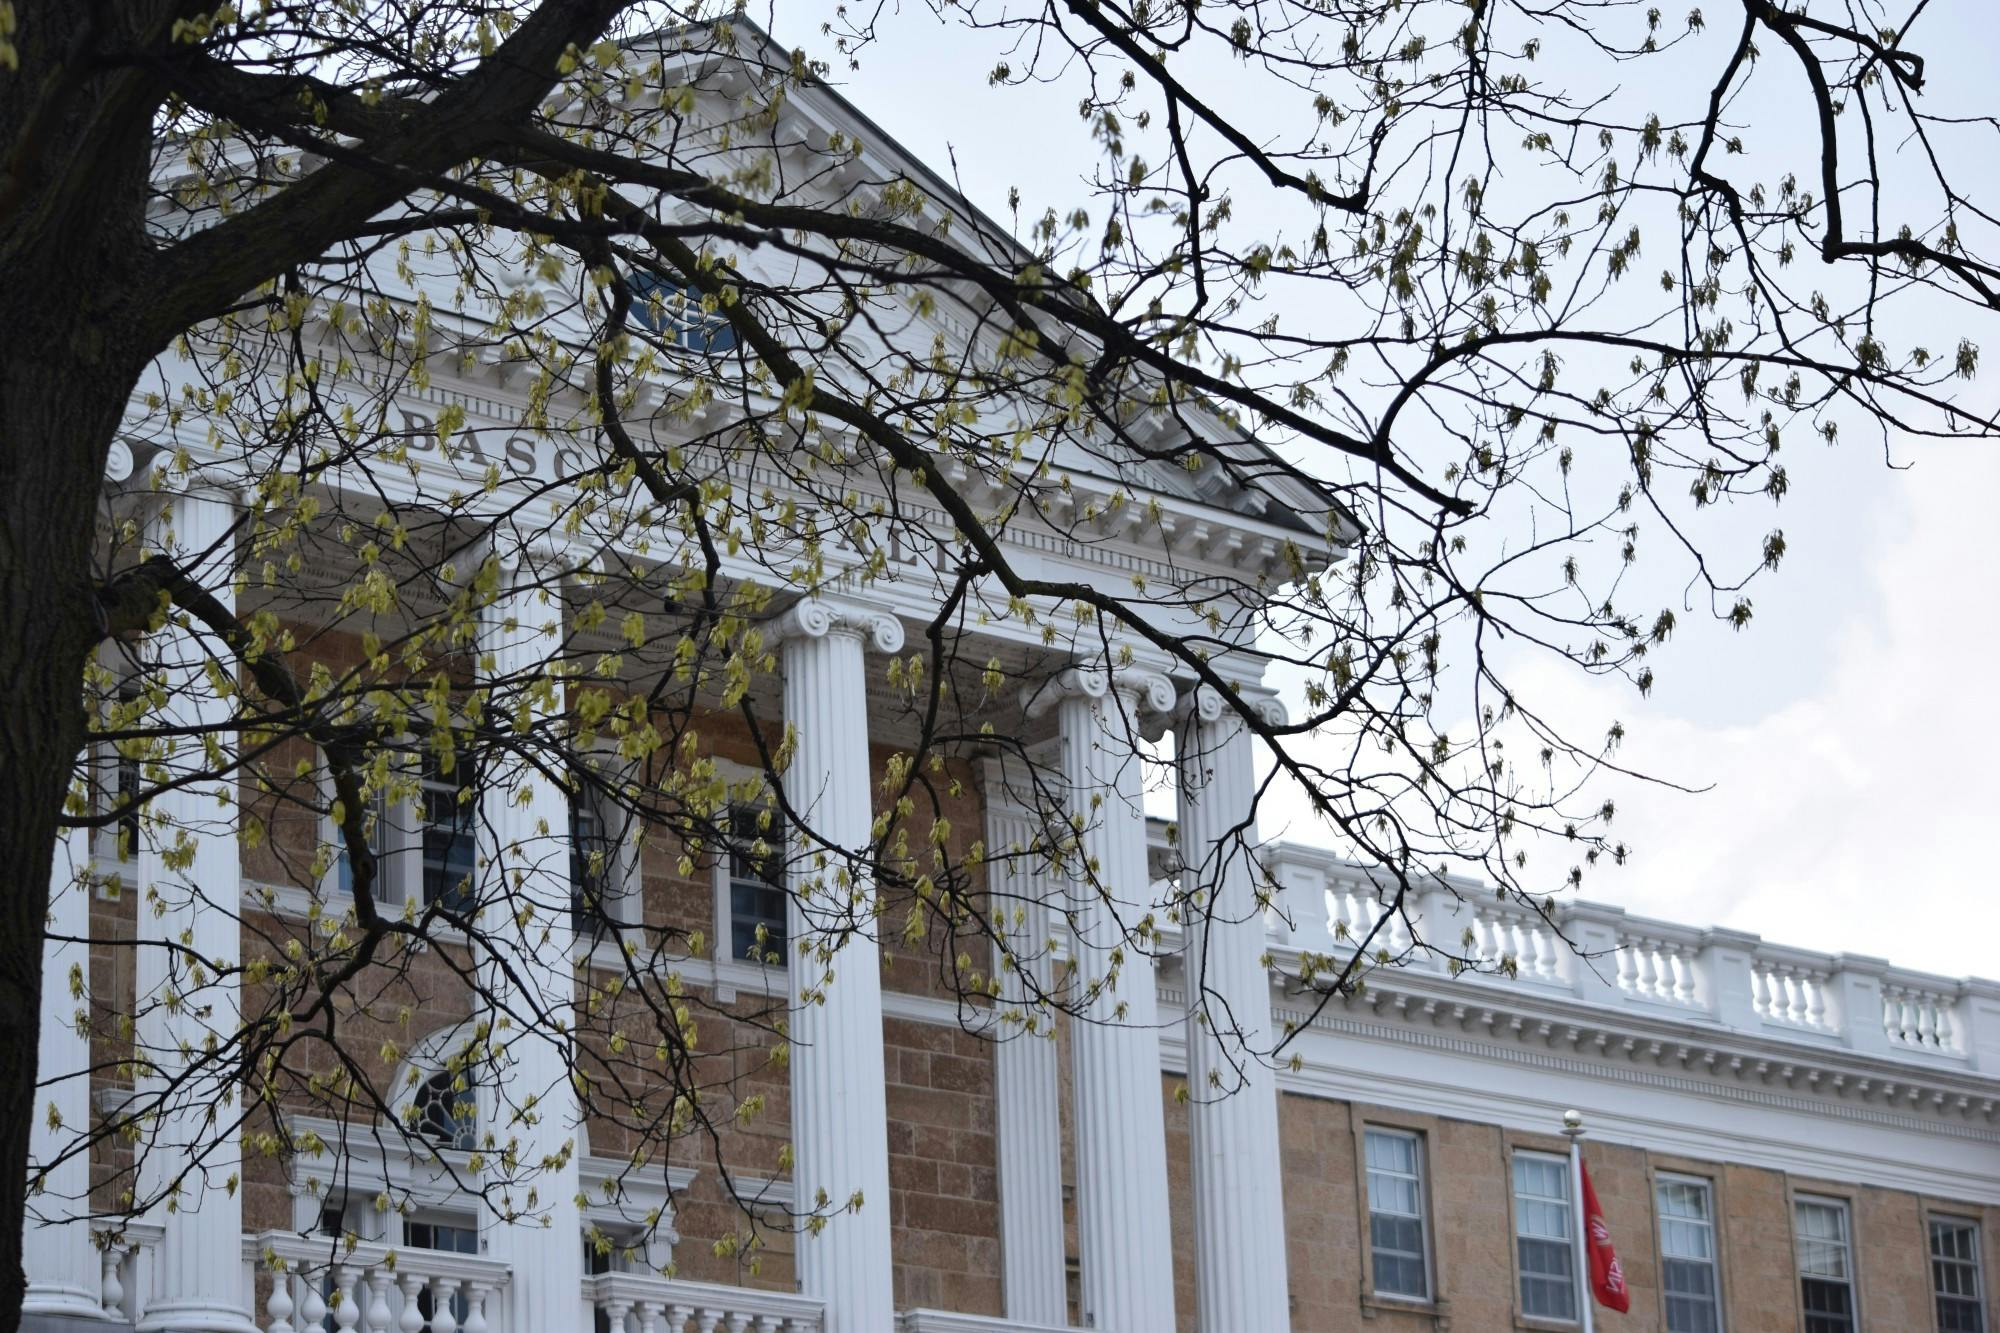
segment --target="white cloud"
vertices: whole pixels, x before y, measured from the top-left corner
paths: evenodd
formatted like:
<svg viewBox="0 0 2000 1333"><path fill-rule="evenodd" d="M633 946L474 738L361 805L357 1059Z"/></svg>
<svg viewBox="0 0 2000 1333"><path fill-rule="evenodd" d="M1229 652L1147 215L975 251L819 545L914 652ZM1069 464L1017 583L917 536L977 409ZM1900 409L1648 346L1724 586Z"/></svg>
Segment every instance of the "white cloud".
<svg viewBox="0 0 2000 1333"><path fill-rule="evenodd" d="M1870 558L1858 583L1804 577L1768 595L1810 598L1830 661L1796 663L1810 689L1751 718L1715 725L1701 719L1730 712L1727 699L1682 698L1674 716L1636 711L1626 690L1569 686L1577 717L1626 716L1632 736L1620 756L1630 767L1712 789L1697 795L1627 785L1619 791L1618 834L1637 849L1629 865L1593 874L1586 892L1648 916L1750 930L1789 945L1872 954L1928 971L2000 975L2000 905L1992 859L1992 836L2000 831L2000 700L1995 693L2000 601L1987 547L1994 498L2000 495L2000 453L1925 446L1908 472L1874 472L1875 531L1852 534ZM1755 669L1793 670L1767 641L1755 655ZM1727 661L1702 672L1706 691L1729 691ZM1730 651L1713 639L1678 651Z"/></svg>

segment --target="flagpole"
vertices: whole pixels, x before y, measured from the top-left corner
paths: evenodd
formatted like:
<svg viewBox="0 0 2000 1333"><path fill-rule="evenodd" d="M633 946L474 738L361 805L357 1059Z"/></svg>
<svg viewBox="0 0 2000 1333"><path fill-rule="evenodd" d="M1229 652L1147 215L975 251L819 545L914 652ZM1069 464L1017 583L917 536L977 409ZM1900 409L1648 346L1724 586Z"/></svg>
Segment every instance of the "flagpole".
<svg viewBox="0 0 2000 1333"><path fill-rule="evenodd" d="M1590 1285L1587 1225L1583 1188L1581 1141L1584 1132L1582 1114L1572 1109L1565 1112L1563 1118L1563 1132L1570 1142L1570 1189L1574 1221L1573 1260L1577 1289L1581 1333L1594 1333L1593 1297Z"/></svg>

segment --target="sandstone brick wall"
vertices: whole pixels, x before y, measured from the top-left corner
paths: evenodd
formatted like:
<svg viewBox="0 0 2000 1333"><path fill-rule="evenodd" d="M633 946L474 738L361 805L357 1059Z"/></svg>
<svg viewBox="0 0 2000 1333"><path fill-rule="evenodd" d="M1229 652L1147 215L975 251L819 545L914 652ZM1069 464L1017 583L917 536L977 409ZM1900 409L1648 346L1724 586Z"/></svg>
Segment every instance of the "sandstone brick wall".
<svg viewBox="0 0 2000 1333"><path fill-rule="evenodd" d="M1563 1139L1334 1100L1285 1095L1281 1107L1290 1302L1296 1333L1412 1333L1575 1328L1518 1316L1511 1208L1511 1151L1567 1151ZM1597 1327L1605 1333L1661 1333L1666 1328L1653 1193L1659 1172L1703 1176L1713 1183L1726 1328L1744 1333L1792 1333L1800 1327L1791 1217L1794 1193L1821 1194L1851 1202L1863 1333L1926 1333L1933 1325L1926 1225L1932 1213L1974 1218L1982 1223L1989 1303L2000 1258L2000 1210L1900 1191L1790 1177L1783 1173L1651 1152L1595 1138L1587 1146L1591 1174L1633 1296L1629 1314L1598 1311ZM1417 1307L1371 1296L1366 1259L1365 1186L1360 1183L1361 1131L1371 1124L1417 1131L1424 1139L1437 1304ZM1194 1329L1192 1205L1186 1159L1188 1110L1173 1097L1177 1079L1164 1081L1169 1132L1169 1179L1175 1212L1176 1286L1180 1328Z"/></svg>

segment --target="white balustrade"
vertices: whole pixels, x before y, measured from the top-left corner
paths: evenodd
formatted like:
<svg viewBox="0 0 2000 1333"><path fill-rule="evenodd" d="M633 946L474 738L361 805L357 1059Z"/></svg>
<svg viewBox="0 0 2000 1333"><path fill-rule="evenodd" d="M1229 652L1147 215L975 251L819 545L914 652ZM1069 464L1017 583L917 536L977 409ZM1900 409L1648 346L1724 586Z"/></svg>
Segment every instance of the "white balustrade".
<svg viewBox="0 0 2000 1333"><path fill-rule="evenodd" d="M1956 996L1920 983L1885 981L1883 988L1883 1025L1892 1047L1933 1054L1963 1054L1965 1049L1958 1019Z"/></svg>
<svg viewBox="0 0 2000 1333"><path fill-rule="evenodd" d="M244 1252L270 1280L259 1323L266 1333L318 1333L330 1314L334 1329L354 1333L509 1333L507 1298L511 1274L506 1262L474 1255L370 1242L348 1245L344 1240L279 1231L247 1239Z"/></svg>
<svg viewBox="0 0 2000 1333"><path fill-rule="evenodd" d="M603 1316L610 1333L818 1333L823 1327L824 1302L796 1294L669 1279L652 1274L606 1273L584 1279L584 1293L592 1309Z"/></svg>
<svg viewBox="0 0 2000 1333"><path fill-rule="evenodd" d="M1637 1000L1686 1008L1706 1008L1700 976L1699 946L1695 941L1644 934L1621 933L1617 955L1619 989Z"/></svg>
<svg viewBox="0 0 2000 1333"><path fill-rule="evenodd" d="M1780 961L1759 955L1752 962L1753 1000L1757 1014L1767 1023L1814 1032L1832 1032L1837 1030L1827 1003L1832 974L1830 967L1806 962Z"/></svg>
<svg viewBox="0 0 2000 1333"><path fill-rule="evenodd" d="M1473 942L1469 949L1484 968L1510 971L1514 979L1558 985L1566 984L1565 945L1552 927L1530 906L1505 902L1483 893L1467 896ZM1437 948L1450 949L1465 947L1461 941L1433 940Z"/></svg>

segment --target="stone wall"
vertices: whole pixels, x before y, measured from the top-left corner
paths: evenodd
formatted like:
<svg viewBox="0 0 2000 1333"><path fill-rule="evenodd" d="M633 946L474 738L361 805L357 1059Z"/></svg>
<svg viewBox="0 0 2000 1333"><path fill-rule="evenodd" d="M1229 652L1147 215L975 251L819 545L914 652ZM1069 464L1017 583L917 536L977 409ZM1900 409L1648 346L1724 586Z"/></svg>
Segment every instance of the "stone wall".
<svg viewBox="0 0 2000 1333"><path fill-rule="evenodd" d="M1558 1330L1575 1326L1525 1320L1518 1314L1512 1232L1510 1154L1516 1150L1565 1152L1564 1139L1341 1101L1285 1094L1281 1111L1291 1306L1296 1333L1416 1333L1420 1330ZM1969 1217L1981 1222L1990 1320L2000 1313L1992 1288L2000 1257L2000 1210L1890 1189L1819 1180L1590 1140L1585 1147L1591 1175L1632 1294L1629 1314L1599 1310L1597 1326L1606 1333L1665 1333L1654 1196L1660 1172L1705 1177L1713 1187L1726 1329L1787 1333L1801 1328L1791 1216L1795 1194L1845 1199L1850 1206L1862 1329L1915 1333L1934 1328L1926 1226L1931 1214ZM1370 1295L1365 1246L1366 1206L1360 1135L1367 1124L1411 1130L1423 1135L1437 1302L1416 1307ZM1165 1080L1180 1328L1194 1330L1192 1211L1187 1162L1187 1108L1176 1099L1177 1078Z"/></svg>

